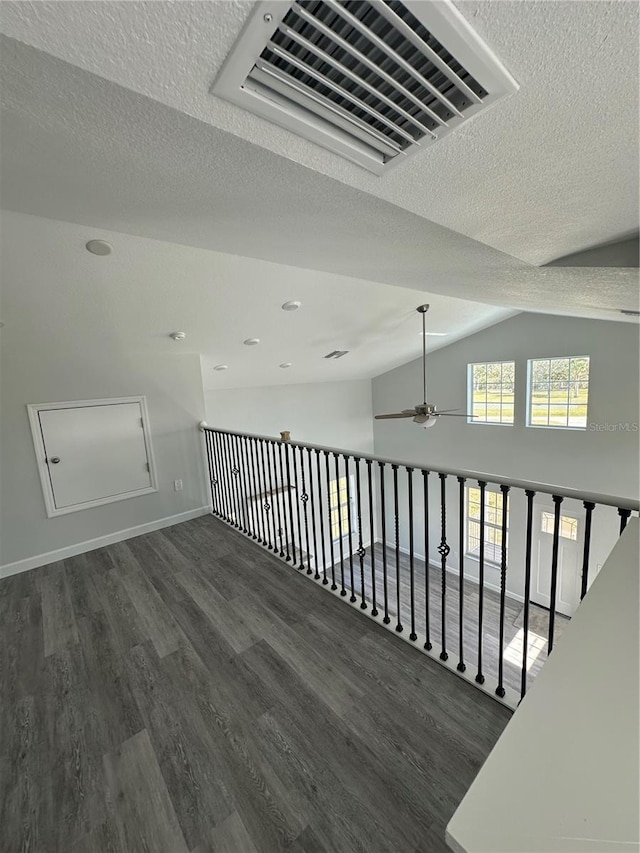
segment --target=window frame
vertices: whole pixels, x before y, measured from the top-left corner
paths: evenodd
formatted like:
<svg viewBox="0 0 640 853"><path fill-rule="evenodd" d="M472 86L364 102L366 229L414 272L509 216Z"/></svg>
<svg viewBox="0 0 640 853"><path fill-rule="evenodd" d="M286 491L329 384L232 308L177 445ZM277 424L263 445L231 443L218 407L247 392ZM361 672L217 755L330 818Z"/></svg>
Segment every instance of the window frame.
<svg viewBox="0 0 640 853"><path fill-rule="evenodd" d="M583 432L587 431L589 411L591 383L591 357L587 355L580 355L576 356L543 356L527 359L527 366L526 428L561 430ZM571 362L585 359L588 363L588 372L586 380L578 380L587 383L587 391L585 422L583 426L564 424L548 424L532 423L533 409L533 379L534 363L539 362L549 362L563 360L569 361L569 371L567 383L569 387L571 383ZM566 418L568 422L571 405L569 396L570 386L567 390L567 404L562 404L566 409ZM551 407L550 395L547 407L547 420L550 416L549 412ZM553 381L549 378L549 384Z"/></svg>
<svg viewBox="0 0 640 853"><path fill-rule="evenodd" d="M497 360L467 363L467 410L469 414L467 418L467 423L487 426L514 426L515 422L515 395L516 373L516 364L515 359L508 359L504 360ZM513 403L512 401L513 413L511 421L499 420L486 420L486 411L488 407L486 399L487 395L486 385L491 384L485 381L485 420L470 416L474 414L474 368L484 366L486 371L489 365L501 365L500 400L499 405L501 419L504 406L503 397L504 397L503 364L513 365Z"/></svg>
<svg viewBox="0 0 640 853"><path fill-rule="evenodd" d="M487 487L485 491L485 532L487 528L496 530L502 536L502 502L505 497L500 490ZM471 495L472 489L480 494L480 486L467 485L465 503L465 550L464 557L479 562L480 556L479 535L477 552L470 550L470 530L471 522L477 524L480 531L480 518L471 518L470 511ZM497 544L485 542L484 565L500 568L501 562L502 542ZM495 494L500 501L500 507L496 501L495 511L500 520L495 522L489 522L486 517L489 508L486 503L488 494ZM509 546L510 512L509 496L507 493L507 526L506 537L507 563L508 561ZM494 553L499 550L499 556L498 560L487 557L486 552L487 543L494 545Z"/></svg>

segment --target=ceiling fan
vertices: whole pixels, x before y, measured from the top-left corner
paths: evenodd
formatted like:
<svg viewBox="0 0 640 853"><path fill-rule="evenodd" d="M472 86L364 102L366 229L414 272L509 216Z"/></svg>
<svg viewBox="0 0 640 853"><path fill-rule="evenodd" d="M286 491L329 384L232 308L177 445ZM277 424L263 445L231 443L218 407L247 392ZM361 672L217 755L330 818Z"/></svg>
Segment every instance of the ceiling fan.
<svg viewBox="0 0 640 853"><path fill-rule="evenodd" d="M448 410L438 411L435 405L427 402L426 379L426 314L429 309L429 304L423 304L416 309L422 316L423 354L423 402L409 409L396 413L376 415L374 419L395 419L412 418L414 422L428 428L434 426L438 418L443 416L450 417L462 417L471 418L475 416L459 413L459 410Z"/></svg>

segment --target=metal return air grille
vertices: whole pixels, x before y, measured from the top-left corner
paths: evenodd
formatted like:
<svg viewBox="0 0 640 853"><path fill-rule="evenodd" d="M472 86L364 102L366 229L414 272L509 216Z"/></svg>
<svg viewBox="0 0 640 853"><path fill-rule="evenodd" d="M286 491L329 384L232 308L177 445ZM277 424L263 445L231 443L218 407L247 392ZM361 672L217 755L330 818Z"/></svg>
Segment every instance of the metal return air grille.
<svg viewBox="0 0 640 853"><path fill-rule="evenodd" d="M292 3L260 2L213 87L214 92L345 156L380 174L386 165L401 159L421 145L433 142L482 109L518 87L449 2L382 0L296 0Z"/></svg>

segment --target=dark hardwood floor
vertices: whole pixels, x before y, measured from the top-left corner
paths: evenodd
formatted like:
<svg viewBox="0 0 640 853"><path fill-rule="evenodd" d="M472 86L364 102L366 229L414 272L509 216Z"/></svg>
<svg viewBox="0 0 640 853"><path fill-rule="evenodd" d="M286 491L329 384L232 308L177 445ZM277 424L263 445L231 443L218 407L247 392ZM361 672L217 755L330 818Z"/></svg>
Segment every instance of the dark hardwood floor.
<svg viewBox="0 0 640 853"><path fill-rule="evenodd" d="M435 853L446 850L443 829L508 721L509 711L412 649L222 523L208 516L0 581L0 849L9 853L268 853L285 850L295 853Z"/></svg>

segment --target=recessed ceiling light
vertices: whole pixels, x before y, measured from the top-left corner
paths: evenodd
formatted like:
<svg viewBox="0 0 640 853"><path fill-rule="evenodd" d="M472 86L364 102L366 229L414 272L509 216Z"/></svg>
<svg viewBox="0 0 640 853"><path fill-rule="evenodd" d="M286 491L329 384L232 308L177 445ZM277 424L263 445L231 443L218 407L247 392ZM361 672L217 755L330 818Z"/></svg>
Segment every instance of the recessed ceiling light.
<svg viewBox="0 0 640 853"><path fill-rule="evenodd" d="M213 370L219 371L223 371L228 369L228 365L224 364L221 364L214 366Z"/></svg>
<svg viewBox="0 0 640 853"><path fill-rule="evenodd" d="M112 250L112 245L103 240L98 239L94 239L86 242L86 249L94 255L103 256L111 254Z"/></svg>
<svg viewBox="0 0 640 853"><path fill-rule="evenodd" d="M250 338L243 341L244 345L249 346L254 346L259 344L261 339L257 338Z"/></svg>
<svg viewBox="0 0 640 853"><path fill-rule="evenodd" d="M279 367L283 369L290 368L292 365L292 363L288 362L284 362L279 365Z"/></svg>
<svg viewBox="0 0 640 853"><path fill-rule="evenodd" d="M296 300L294 301L288 301L282 304L281 308L285 311L294 311L298 310L301 306L301 302Z"/></svg>

